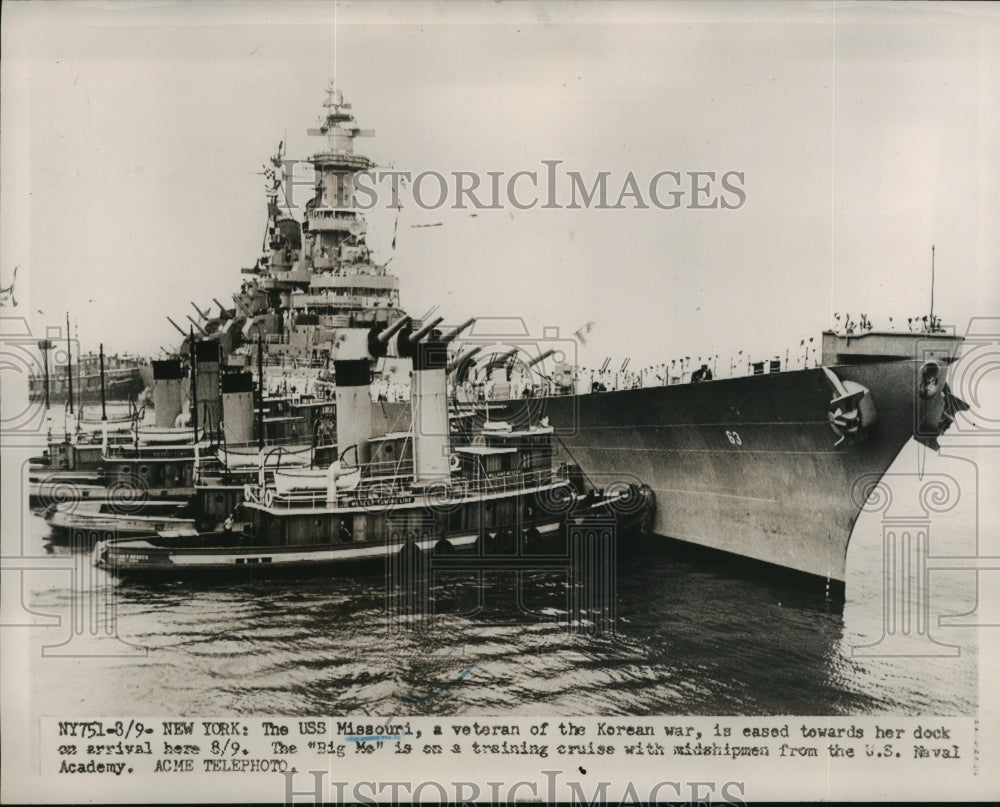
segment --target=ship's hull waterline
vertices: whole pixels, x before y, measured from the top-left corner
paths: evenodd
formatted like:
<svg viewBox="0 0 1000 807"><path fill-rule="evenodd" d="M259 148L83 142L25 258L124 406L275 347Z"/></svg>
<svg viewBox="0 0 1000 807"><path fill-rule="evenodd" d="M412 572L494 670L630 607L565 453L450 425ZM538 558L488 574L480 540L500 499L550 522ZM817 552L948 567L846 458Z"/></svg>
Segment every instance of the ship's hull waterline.
<svg viewBox="0 0 1000 807"><path fill-rule="evenodd" d="M579 465L596 485L633 480L650 486L657 499L654 534L751 558L833 581L844 582L847 550L853 528L869 493L920 426L926 406L917 393L921 361L905 360L832 367L840 381L852 381L869 389L878 419L861 441L844 440L832 429L827 410L834 393L823 367L711 382L507 402L499 414L512 417L517 409L544 413L555 428L565 460Z"/></svg>
<svg viewBox="0 0 1000 807"><path fill-rule="evenodd" d="M446 552L475 553L481 542L479 532L460 531L441 536L425 536L408 543L401 539L346 544L256 545L236 534L198 534L176 538L169 535L109 540L96 543L94 551L95 564L121 576L179 576L229 572L236 573L252 571L256 573L320 569L346 564L390 559L410 549L439 553L446 542ZM560 521L539 521L536 526L541 539L553 540L559 533ZM484 559L504 560L504 554L491 555L487 552Z"/></svg>

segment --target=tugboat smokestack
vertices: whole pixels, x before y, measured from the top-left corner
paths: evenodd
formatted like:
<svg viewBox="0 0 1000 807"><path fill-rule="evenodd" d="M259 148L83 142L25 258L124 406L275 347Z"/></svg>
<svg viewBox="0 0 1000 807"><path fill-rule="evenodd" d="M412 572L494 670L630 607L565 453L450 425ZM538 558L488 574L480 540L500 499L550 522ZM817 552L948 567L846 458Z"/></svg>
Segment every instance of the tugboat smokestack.
<svg viewBox="0 0 1000 807"><path fill-rule="evenodd" d="M370 333L368 329L351 328L338 331L334 337L333 350L333 360L335 376L336 421L338 450L345 465L361 465L368 461L368 442L373 435L374 428L370 387L372 358L368 344Z"/></svg>
<svg viewBox="0 0 1000 807"><path fill-rule="evenodd" d="M413 357L413 380L412 391L414 463L415 479L418 483L447 480L450 475L448 403L447 392L447 362L448 345L439 332L431 329L435 323L420 330L430 332L430 337L418 342Z"/></svg>
<svg viewBox="0 0 1000 807"><path fill-rule="evenodd" d="M175 420L182 410L183 386L184 372L179 358L172 358L164 360L152 360L153 385L152 395L155 417L155 425L159 428L168 428L175 425Z"/></svg>

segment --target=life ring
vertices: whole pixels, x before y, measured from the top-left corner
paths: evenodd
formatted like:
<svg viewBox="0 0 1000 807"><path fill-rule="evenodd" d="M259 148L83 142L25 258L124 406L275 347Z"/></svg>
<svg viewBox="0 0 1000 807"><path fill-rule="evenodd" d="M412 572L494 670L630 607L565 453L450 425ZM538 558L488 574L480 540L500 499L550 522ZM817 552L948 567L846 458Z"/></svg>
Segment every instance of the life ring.
<svg viewBox="0 0 1000 807"><path fill-rule="evenodd" d="M243 495L244 501L249 502L255 501L255 497L254 495L252 486L249 484L245 484L243 490Z"/></svg>
<svg viewBox="0 0 1000 807"><path fill-rule="evenodd" d="M264 506L269 508L273 506L275 491L272 489L268 489L264 495L263 500Z"/></svg>
<svg viewBox="0 0 1000 807"><path fill-rule="evenodd" d="M460 468L460 459L458 453L452 453L450 460L450 467L452 471L458 471Z"/></svg>

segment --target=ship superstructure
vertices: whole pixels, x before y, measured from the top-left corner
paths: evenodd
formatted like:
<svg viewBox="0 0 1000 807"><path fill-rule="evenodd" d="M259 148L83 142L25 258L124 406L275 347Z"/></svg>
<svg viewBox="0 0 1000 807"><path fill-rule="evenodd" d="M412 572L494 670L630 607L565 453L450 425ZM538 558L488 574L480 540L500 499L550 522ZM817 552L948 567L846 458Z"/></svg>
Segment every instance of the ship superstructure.
<svg viewBox="0 0 1000 807"><path fill-rule="evenodd" d="M292 216L292 205L285 196L282 175L289 167L281 145L267 170L268 223L265 253L252 268L242 270L246 277L239 292L234 295L234 316L241 318L239 342L255 342L258 338L266 342L268 367L282 367L286 376L302 375L300 386L310 387L310 377L330 381L330 348L336 328L382 326L406 313L400 308L398 277L374 260L366 241L366 221L354 204L355 175L372 167L371 159L354 151L354 138L373 135L373 131L358 128L342 93L331 85L328 89L324 115L317 127L308 130L309 135L324 138L323 144L309 159L315 174L314 194L306 204L303 222Z"/></svg>

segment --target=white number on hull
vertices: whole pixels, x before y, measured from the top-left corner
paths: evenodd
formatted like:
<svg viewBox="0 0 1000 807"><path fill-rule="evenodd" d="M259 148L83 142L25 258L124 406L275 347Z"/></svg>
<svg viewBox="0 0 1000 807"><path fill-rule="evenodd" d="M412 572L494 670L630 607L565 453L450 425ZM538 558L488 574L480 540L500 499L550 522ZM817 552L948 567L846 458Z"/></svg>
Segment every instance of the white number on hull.
<svg viewBox="0 0 1000 807"><path fill-rule="evenodd" d="M728 440L730 444L740 446L742 445L742 441L740 436L738 432L734 431L726 430L725 433Z"/></svg>

